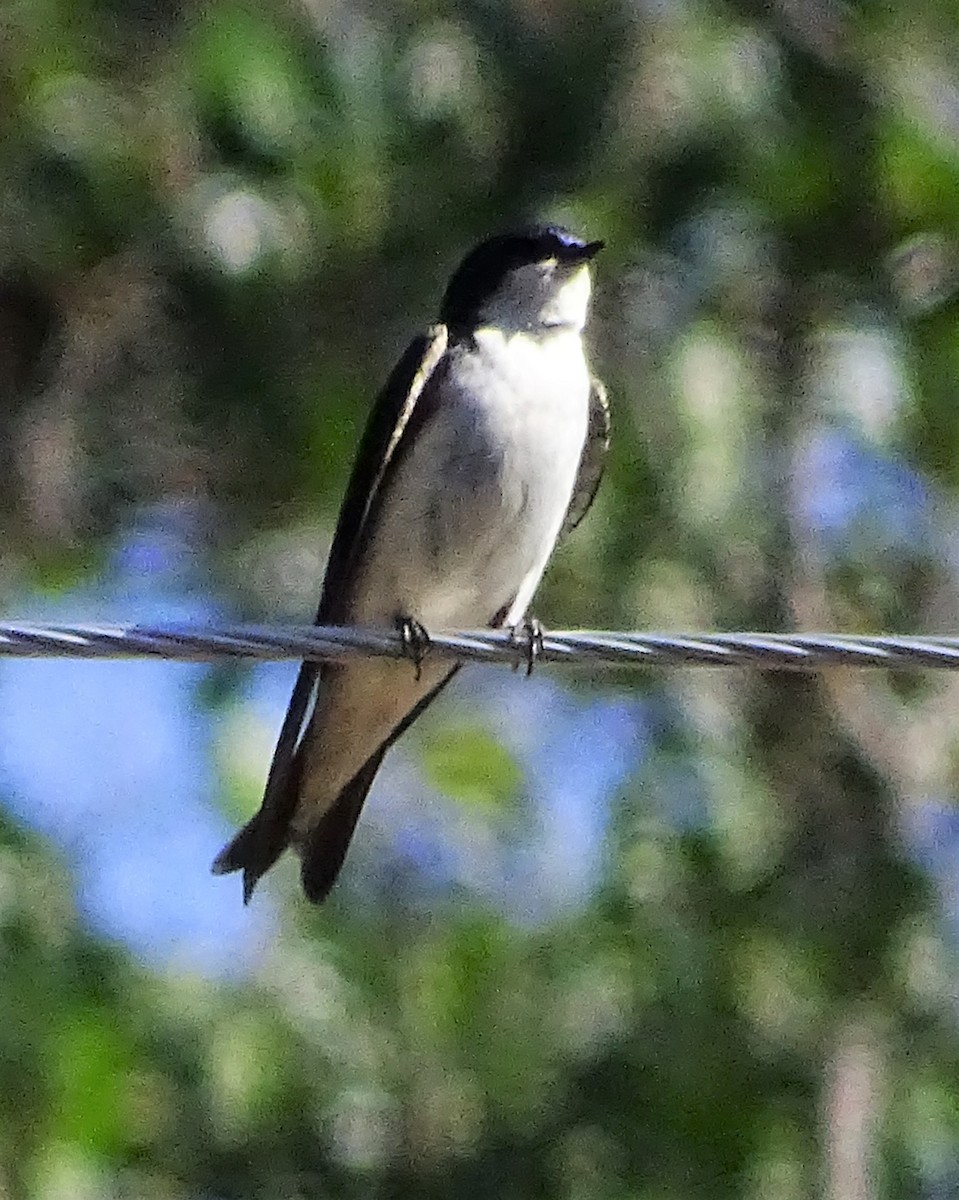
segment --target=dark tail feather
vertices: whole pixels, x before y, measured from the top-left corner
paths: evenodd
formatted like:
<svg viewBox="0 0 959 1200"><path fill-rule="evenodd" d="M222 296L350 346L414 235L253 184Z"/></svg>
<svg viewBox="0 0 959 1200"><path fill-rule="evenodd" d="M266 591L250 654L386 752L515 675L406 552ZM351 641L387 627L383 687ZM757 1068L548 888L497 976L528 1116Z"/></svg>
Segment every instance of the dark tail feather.
<svg viewBox="0 0 959 1200"><path fill-rule="evenodd" d="M385 746L369 760L311 830L302 850L301 880L306 897L315 904L320 904L327 898L341 870L364 802L386 751Z"/></svg>
<svg viewBox="0 0 959 1200"><path fill-rule="evenodd" d="M295 753L284 776L273 772L266 792L270 803L265 800L262 807L217 856L211 867L214 874L224 874L239 870L243 870L243 890L244 904L248 904L258 881L274 864L289 844L289 826L299 789L302 760L300 753Z"/></svg>
<svg viewBox="0 0 959 1200"><path fill-rule="evenodd" d="M309 900L318 905L326 899L335 882L342 867L363 805L385 753L432 701L460 669L457 663L418 703L395 728L389 738L366 763L311 830L302 848L301 878L304 891Z"/></svg>
<svg viewBox="0 0 959 1200"><path fill-rule="evenodd" d="M225 874L242 869L244 904L249 903L257 882L277 860L289 844L289 825L295 810L302 768L301 756L297 749L297 740L318 676L317 664L303 663L300 669L274 754L260 810L254 816L216 857L211 868L214 874Z"/></svg>
<svg viewBox="0 0 959 1200"><path fill-rule="evenodd" d="M258 881L277 860L285 849L287 844L286 829L278 825L272 817L261 810L243 827L233 839L216 857L211 867L213 874L225 874L239 870L243 870L243 894L244 904L248 904Z"/></svg>
<svg viewBox="0 0 959 1200"><path fill-rule="evenodd" d="M274 757L261 808L214 860L212 869L217 875L242 870L244 902L248 904L257 883L290 844L290 826L300 792L304 756L295 744L315 678L312 664L303 665ZM415 706L339 795L308 834L300 848L303 860L301 876L305 893L312 902L320 903L327 897L341 869L364 802L386 751L456 673L458 666L451 667L447 675Z"/></svg>

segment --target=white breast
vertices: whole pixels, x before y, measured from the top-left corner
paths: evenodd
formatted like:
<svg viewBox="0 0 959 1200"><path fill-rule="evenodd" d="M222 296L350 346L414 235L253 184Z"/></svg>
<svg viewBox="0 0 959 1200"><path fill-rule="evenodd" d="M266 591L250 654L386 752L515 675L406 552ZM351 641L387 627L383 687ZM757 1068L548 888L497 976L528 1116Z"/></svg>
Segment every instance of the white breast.
<svg viewBox="0 0 959 1200"><path fill-rule="evenodd" d="M486 625L503 614L508 625L521 620L543 573L568 508L585 440L590 383L580 336L572 331L558 331L538 337L486 329L477 332L473 345L453 348L436 415L423 427L390 487L358 597L357 619L375 621L410 615L432 629Z"/></svg>

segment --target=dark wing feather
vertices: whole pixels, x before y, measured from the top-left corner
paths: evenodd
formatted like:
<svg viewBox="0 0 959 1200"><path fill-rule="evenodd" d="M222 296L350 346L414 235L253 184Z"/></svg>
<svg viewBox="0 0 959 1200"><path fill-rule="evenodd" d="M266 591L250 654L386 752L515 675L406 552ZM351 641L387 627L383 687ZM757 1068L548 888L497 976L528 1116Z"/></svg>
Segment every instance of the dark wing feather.
<svg viewBox="0 0 959 1200"><path fill-rule="evenodd" d="M338 876L343 864L364 803L388 747L384 746L371 757L312 828L303 849L301 872L301 882L306 898L316 905L325 901Z"/></svg>
<svg viewBox="0 0 959 1200"><path fill-rule="evenodd" d="M214 874L224 874L239 870L244 872L243 890L244 903L248 903L258 880L278 859L288 844L288 825L294 813L299 786L298 771L300 762L296 749L302 724L315 688L319 667L316 663L304 662L300 668L289 705L274 752L260 808L216 857L211 868Z"/></svg>
<svg viewBox="0 0 959 1200"><path fill-rule="evenodd" d="M561 538L571 532L587 514L601 483L610 442L610 414L607 394L604 384L592 376L587 433L582 456L570 503L560 534Z"/></svg>
<svg viewBox="0 0 959 1200"><path fill-rule="evenodd" d="M358 550L365 542L366 527L384 478L426 384L447 349L447 327L438 324L412 342L391 373L372 410L358 450L333 539L316 619L316 623L342 623L348 610L348 583ZM322 670L318 663L302 663L275 750L260 809L215 859L212 869L217 875L243 869L244 875L244 900L248 901L259 878L273 865L288 844L288 827L296 806L299 788L297 747Z"/></svg>
<svg viewBox="0 0 959 1200"><path fill-rule="evenodd" d="M426 384L441 359L448 343L445 325L436 325L412 342L392 372L375 405L361 440L338 520L329 556L316 623L336 623L341 619L346 603L346 582L350 577L357 551L365 542L366 526L384 478Z"/></svg>
<svg viewBox="0 0 959 1200"><path fill-rule="evenodd" d="M389 749L450 681L459 669L459 664L453 664L443 678L410 712L366 763L311 830L302 855L301 881L306 895L311 902L319 904L326 899L340 872L363 805L384 756Z"/></svg>

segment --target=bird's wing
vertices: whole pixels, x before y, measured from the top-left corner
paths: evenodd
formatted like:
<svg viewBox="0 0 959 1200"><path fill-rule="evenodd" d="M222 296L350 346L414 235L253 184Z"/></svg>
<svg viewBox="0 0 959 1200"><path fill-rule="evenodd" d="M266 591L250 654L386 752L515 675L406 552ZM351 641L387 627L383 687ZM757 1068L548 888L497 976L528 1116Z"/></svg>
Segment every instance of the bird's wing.
<svg viewBox="0 0 959 1200"><path fill-rule="evenodd" d="M317 623L340 623L346 618L350 582L359 549L365 544L368 523L388 471L426 385L443 356L447 342L446 326L437 324L413 341L392 371L371 412L359 446L332 543L316 619ZM273 756L261 808L217 857L212 867L216 874L244 870L244 898L248 900L258 879L268 870L287 846L289 825L295 809L299 790L296 765L298 744L321 671L319 663L302 663Z"/></svg>
<svg viewBox="0 0 959 1200"><path fill-rule="evenodd" d="M570 533L586 515L598 491L605 467L610 441L610 414L606 388L598 378L591 377L587 434L576 480L571 499L561 531L560 538Z"/></svg>
<svg viewBox="0 0 959 1200"><path fill-rule="evenodd" d="M393 370L375 403L360 443L338 520L328 560L316 623L335 623L342 620L347 604L348 585L358 551L366 542L367 525L384 480L425 387L447 349L446 325L436 324L412 342Z"/></svg>

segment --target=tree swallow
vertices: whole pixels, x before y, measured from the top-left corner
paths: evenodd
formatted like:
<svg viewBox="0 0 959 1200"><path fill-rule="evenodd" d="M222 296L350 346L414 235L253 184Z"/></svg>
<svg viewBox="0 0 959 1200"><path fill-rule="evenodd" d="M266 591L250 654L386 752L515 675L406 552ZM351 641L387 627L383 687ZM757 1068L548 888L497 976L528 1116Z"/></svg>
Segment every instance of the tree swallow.
<svg viewBox="0 0 959 1200"><path fill-rule="evenodd" d="M589 263L603 243L585 241L555 226L492 238L470 251L450 280L437 324L414 340L393 370L369 417L335 531L316 619L318 624L397 625L404 630L520 627L558 538L576 525L587 512L600 482L610 434L605 389L589 372L582 339L591 290ZM300 854L303 891L316 904L326 898L341 868L365 798L386 752L457 672L458 665L427 658L414 669L409 661L381 659L302 665L276 748L260 809L213 862L216 874L243 870L246 903L258 881L288 846Z"/></svg>

